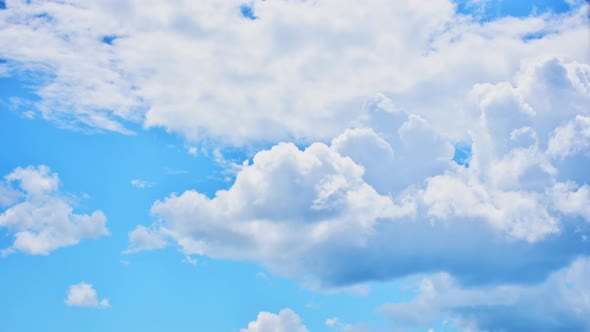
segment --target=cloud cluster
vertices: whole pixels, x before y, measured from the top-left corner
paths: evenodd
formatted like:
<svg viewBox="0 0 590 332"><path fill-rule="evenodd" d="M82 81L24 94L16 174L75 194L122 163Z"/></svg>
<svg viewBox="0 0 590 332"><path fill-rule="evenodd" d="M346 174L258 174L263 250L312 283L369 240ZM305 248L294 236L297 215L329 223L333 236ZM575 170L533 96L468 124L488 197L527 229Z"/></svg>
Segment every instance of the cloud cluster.
<svg viewBox="0 0 590 332"><path fill-rule="evenodd" d="M525 63L513 82L475 85L465 98L464 104L480 115L471 132L472 153L469 168L453 163L453 140L436 130L425 117L401 111L392 113L382 107L393 102L378 95L374 111L386 121L399 124L388 134L365 128L346 130L329 144L314 143L302 151L293 144L281 143L254 156L251 164L244 165L230 189L218 191L212 199L195 191L188 191L154 203L152 213L160 222L150 230L140 225L132 234L130 247L134 249L162 247L164 237L174 240L185 253L260 261L277 273L298 277L311 275L330 285L401 276L424 271L443 270L458 274L458 278L475 282L524 278L542 279L554 268L567 264L574 256L584 252L584 239L587 233L589 193L586 170L575 165L588 156L584 124L589 114L583 106L589 103L588 66L549 58ZM564 156L553 153L555 144L575 146ZM544 106L548 103L563 105L558 114ZM352 265L344 257L365 257ZM510 252L510 258L497 257L500 252ZM493 275L486 273L493 268L498 272ZM545 98L545 103L536 104L539 98ZM565 238L569 245L562 249Z"/></svg>
<svg viewBox="0 0 590 332"><path fill-rule="evenodd" d="M266 312L260 312L256 320L249 323L247 328L240 329L240 332L309 332L303 323L301 318L293 311L286 307L277 314Z"/></svg>
<svg viewBox="0 0 590 332"><path fill-rule="evenodd" d="M495 82L508 79L524 59L539 56L557 56L580 62L588 61L588 7L581 3L572 3L572 11L562 15L546 14L519 19L509 17L481 24L476 18L456 13L456 4L449 0L396 2L377 0L361 3L354 1L252 1L249 14L259 19L252 20L244 16L241 1L154 1L148 4L139 0L111 1L26 1L12 0L0 14L0 58L5 60L3 76L35 76L36 109L46 118L68 127L131 133L128 123L139 123L146 127L162 127L192 140L211 139L239 145L254 141L271 142L288 139L310 141L330 139L347 128L366 124L367 114L362 105L375 93L384 93L393 98L400 108L432 117L434 125L447 132L464 134L470 122L469 116L457 110L455 99L477 82ZM449 119L449 112L456 114L459 119Z"/></svg>
<svg viewBox="0 0 590 332"><path fill-rule="evenodd" d="M67 297L65 300L65 304L69 306L82 307L107 308L110 306L108 299L104 298L99 302L97 297L97 293L91 284L80 282L80 283L73 285L69 287Z"/></svg>
<svg viewBox="0 0 590 332"><path fill-rule="evenodd" d="M0 252L4 256L18 251L34 255L46 255L56 249L77 244L81 239L101 237L110 234L106 227L106 219L102 211L96 211L91 214L77 214L73 212L73 203L71 197L61 195L58 188L59 180L57 173L52 173L48 167L42 165L37 167L17 168L4 177L5 182L0 182L1 201L5 206L0 215L0 228L7 229L9 233L14 235L14 241L11 247L5 248ZM8 193L5 197L4 193Z"/></svg>
<svg viewBox="0 0 590 332"><path fill-rule="evenodd" d="M153 203L154 225L138 226L130 233L128 252L158 249L173 243L185 254L254 261L279 274L322 287L341 287L423 273L431 273L414 302L383 307L396 321L422 326L450 314L460 327L479 329L510 329L506 321L523 321L517 329L538 329L539 324L561 328L587 327L587 298L574 295L588 292L579 276L587 272L590 229L590 184L587 167L590 163L590 5L572 1L570 11L560 15L549 13L521 18L507 17L485 22L458 13L451 0L419 1L252 1L245 13L242 1L173 2L128 0L124 1L10 1L0 15L0 75L35 75L38 113L62 126L129 133L128 124L159 127L184 136L192 147L209 140L231 145L273 144L239 167L233 185L209 197L192 189ZM101 212L81 217L56 192L58 178L44 168L15 169L6 182L20 181L20 191L0 184L0 204L12 206L0 216L0 225L16 231L15 250L41 254L84 238L107 234ZM296 314L286 308L277 315L263 312L245 331L307 331ZM560 295L559 304L544 308L534 306L548 293ZM50 208L62 212L40 223L30 222ZM470 147L460 164L453 161L458 146ZM417 317L408 314L422 309L424 315ZM131 185L146 187L139 179ZM567 312L568 305L581 311Z"/></svg>

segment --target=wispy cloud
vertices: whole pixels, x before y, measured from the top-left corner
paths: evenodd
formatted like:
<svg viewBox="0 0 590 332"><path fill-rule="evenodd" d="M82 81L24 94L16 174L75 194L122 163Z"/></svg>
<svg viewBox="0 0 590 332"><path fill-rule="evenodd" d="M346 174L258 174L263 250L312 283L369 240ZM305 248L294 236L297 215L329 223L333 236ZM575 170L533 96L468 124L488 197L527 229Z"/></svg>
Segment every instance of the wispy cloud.
<svg viewBox="0 0 590 332"><path fill-rule="evenodd" d="M131 185L137 188L142 189L153 187L156 184L154 183L139 179L134 179L130 181Z"/></svg>

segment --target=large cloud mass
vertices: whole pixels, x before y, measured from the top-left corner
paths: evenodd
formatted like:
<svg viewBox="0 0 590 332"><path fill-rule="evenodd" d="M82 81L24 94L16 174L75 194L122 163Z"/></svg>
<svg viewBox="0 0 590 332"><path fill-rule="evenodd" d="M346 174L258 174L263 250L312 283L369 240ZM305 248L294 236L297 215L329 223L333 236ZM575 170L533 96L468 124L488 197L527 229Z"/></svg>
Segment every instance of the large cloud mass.
<svg viewBox="0 0 590 332"><path fill-rule="evenodd" d="M257 19L252 21L240 13L241 1L107 1L26 1L12 0L0 14L0 58L5 60L3 75L34 74L37 79L35 90L40 99L35 105L44 118L56 121L62 126L129 133L128 122L162 127L191 139L213 138L236 144L258 141L330 139L349 127L367 123L366 110L362 106L370 96L380 92L393 96L398 107L421 115L430 114L435 126L450 132L466 128L470 121L469 116L457 108L456 100L475 83L506 81L526 58L541 56L556 56L587 63L590 34L587 28L588 7L582 4L563 15L547 14L520 19L506 18L482 24L470 16L456 14L456 4L448 0L423 1L253 1L250 5Z"/></svg>
<svg viewBox="0 0 590 332"><path fill-rule="evenodd" d="M464 99L464 106L480 114L470 133L472 152L468 169L452 161L452 139L435 129L425 117L401 111L391 113L377 105L373 111L390 123L398 123L387 134L368 128L346 130L329 144L314 143L302 151L293 144L282 143L259 153L238 174L230 189L218 191L213 199L192 190L155 203L151 212L161 221L149 231L141 225L132 235L144 234L138 242L139 236L131 237L131 251L161 246L164 237L175 241L185 253L259 261L277 273L302 278L314 277L323 284L335 285L395 277L426 271L448 271L464 282L480 283L506 281L543 280L553 269L566 265L578 255L589 252L587 246L589 193L586 170L577 164L587 159L586 124L588 117L588 66L547 57L526 62L512 81L493 84L476 84ZM392 104L383 96L378 96L376 105ZM546 104L563 105L557 115ZM556 144L571 147L555 149Z"/></svg>

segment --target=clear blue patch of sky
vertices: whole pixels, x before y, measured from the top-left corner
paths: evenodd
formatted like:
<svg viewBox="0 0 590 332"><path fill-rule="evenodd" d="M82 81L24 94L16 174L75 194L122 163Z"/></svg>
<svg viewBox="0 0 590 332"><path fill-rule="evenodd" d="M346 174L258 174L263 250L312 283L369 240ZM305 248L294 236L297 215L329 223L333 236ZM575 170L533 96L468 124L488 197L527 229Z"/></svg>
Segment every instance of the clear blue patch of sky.
<svg viewBox="0 0 590 332"><path fill-rule="evenodd" d="M101 40L104 43L110 45L118 38L118 36L112 35L106 35L108 36L103 36Z"/></svg>
<svg viewBox="0 0 590 332"><path fill-rule="evenodd" d="M248 18L246 19L255 20L259 18L255 15L255 14L253 6L249 4L242 4L240 7L240 11L243 17Z"/></svg>
<svg viewBox="0 0 590 332"><path fill-rule="evenodd" d="M0 0L0 10L6 9L6 5L5 0Z"/></svg>
<svg viewBox="0 0 590 332"><path fill-rule="evenodd" d="M536 15L548 12L556 13L556 14L568 12L572 9L571 5L565 0L533 0L529 1L509 0L454 0L457 5L457 11L462 14L474 15L477 18L483 21L488 21L507 16L518 17L526 17L532 15Z"/></svg>
<svg viewBox="0 0 590 332"><path fill-rule="evenodd" d="M454 161L459 165L463 166L467 168L469 167L469 162L471 158L472 154L472 149L471 144L462 142L455 144L454 149L455 149L453 158L451 159Z"/></svg>

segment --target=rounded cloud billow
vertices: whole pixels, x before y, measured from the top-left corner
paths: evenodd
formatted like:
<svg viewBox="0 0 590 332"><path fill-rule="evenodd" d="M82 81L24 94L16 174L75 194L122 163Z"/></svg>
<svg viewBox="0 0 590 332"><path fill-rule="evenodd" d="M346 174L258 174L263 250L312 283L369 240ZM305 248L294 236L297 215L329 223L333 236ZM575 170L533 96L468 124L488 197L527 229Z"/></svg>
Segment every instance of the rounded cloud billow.
<svg viewBox="0 0 590 332"><path fill-rule="evenodd" d="M587 81L581 80L579 74L588 75L588 66L548 58L526 63L513 81L474 86L462 103L466 110L480 114L469 134L473 151L469 169L452 162L452 138L439 131L425 117L401 111L393 112L378 107L371 112L382 121L399 125L388 132L377 132L370 128L347 130L333 140L331 144L315 143L302 151L292 144L282 143L255 155L252 164L244 164L230 189L218 191L212 199L194 190L171 196L152 205L152 214L161 222L149 230L141 225L132 233L130 251L158 248L167 240L175 242L184 253L259 261L276 273L297 278L313 277L325 287L398 277L429 271L450 271L461 281L475 284L504 281L542 280L554 269L565 265L586 250L588 215L584 203L590 199L587 183L571 181L584 176L584 171L568 165L579 161L573 157L587 158L583 133L588 110L581 107L590 101ZM566 105L557 116L537 105L539 87L546 102ZM559 151L576 151L563 156L556 155L553 147L558 144L577 147ZM380 96L377 105L394 104ZM560 173L561 168L567 169L569 174Z"/></svg>

